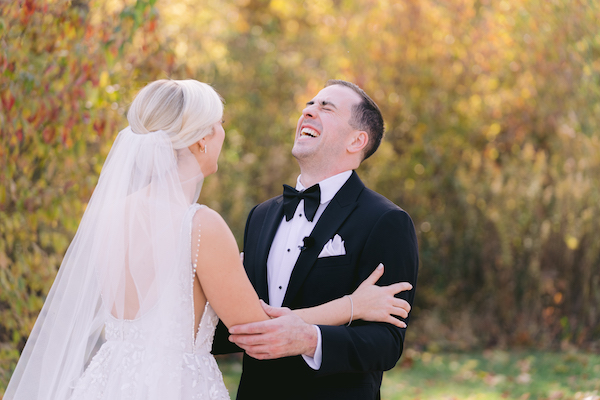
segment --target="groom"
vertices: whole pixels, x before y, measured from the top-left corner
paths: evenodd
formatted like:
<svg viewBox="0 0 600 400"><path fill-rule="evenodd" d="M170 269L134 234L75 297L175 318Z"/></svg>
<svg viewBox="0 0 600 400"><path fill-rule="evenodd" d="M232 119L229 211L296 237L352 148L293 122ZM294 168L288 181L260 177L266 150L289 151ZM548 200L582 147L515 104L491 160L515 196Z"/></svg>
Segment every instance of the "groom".
<svg viewBox="0 0 600 400"><path fill-rule="evenodd" d="M404 281L411 283L414 289L399 294L412 305L416 285L418 264L418 246L412 221L407 213L382 196L366 188L353 170L376 151L383 136L383 120L379 108L363 90L348 81L331 80L306 106L298 122L292 153L300 165L301 172L295 188L285 187L284 194L256 206L249 214L244 235L244 263L247 273L259 296L273 307L303 308L318 305L353 292L380 262L385 265L385 273L378 283L384 285ZM391 324L356 321L349 326L316 326L307 324L290 312L266 307L266 311L275 318L269 321L231 327L229 340L245 350L242 374L237 399L379 399L383 371L393 368L402 353L405 330ZM216 337L214 349L218 352L224 347L218 342L227 336L222 333Z"/></svg>

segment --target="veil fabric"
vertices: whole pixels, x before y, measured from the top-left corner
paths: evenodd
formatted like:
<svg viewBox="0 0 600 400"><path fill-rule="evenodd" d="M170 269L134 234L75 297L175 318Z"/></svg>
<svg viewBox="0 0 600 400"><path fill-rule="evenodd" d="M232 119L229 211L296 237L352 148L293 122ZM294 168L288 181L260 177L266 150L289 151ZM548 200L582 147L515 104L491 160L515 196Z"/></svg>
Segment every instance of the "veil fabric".
<svg viewBox="0 0 600 400"><path fill-rule="evenodd" d="M190 240L191 221L203 179L199 164L188 148L174 149L169 133L162 131L136 135L129 127L119 133L103 167L98 183L88 204L76 234L66 254L6 391L5 400L33 399L64 400L70 399L78 380L108 335L125 335L142 345L158 349L152 359L143 362L153 369L151 385L155 390L146 395L148 399L179 398L181 373L176 367L183 353L192 351L194 346L193 301L191 297ZM108 321L114 332L108 332Z"/></svg>

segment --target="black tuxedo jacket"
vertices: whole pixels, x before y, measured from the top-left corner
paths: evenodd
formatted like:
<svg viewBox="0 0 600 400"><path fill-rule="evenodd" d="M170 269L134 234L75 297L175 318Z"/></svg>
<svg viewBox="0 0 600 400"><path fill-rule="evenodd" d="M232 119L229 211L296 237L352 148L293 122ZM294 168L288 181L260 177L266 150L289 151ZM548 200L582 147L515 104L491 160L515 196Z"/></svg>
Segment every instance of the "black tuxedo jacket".
<svg viewBox="0 0 600 400"><path fill-rule="evenodd" d="M412 305L416 286L418 267L418 246L412 220L406 212L382 196L366 188L354 171L349 179L330 202L318 221L311 235L314 240L311 246L302 251L293 270L283 304L292 309L311 307L352 293L380 262L385 265L385 273L377 284L384 285L407 280L414 288L399 295ZM237 400L258 399L380 399L379 392L383 371L393 368L401 355L405 330L386 323L370 323L356 321L350 326L320 326L322 334L322 364L318 371L312 370L300 356L260 361L244 355L243 370ZM249 214L244 235L244 264L249 278L260 297L268 302L267 273L267 259L273 239L283 217L283 198L278 196L255 207ZM323 246L338 233L345 242L346 255L318 258ZM217 331L213 348L215 354L232 351L226 328L221 324Z"/></svg>

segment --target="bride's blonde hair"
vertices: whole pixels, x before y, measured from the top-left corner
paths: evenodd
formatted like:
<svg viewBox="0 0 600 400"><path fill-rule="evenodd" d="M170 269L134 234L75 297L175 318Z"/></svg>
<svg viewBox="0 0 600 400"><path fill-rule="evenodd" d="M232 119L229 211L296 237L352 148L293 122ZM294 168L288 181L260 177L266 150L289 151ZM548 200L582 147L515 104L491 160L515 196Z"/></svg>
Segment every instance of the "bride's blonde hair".
<svg viewBox="0 0 600 400"><path fill-rule="evenodd" d="M209 85L195 80L159 80L149 84L140 91L132 103L127 115L131 130L139 135L161 130L168 133L175 150L182 149L189 146L212 133L212 126L223 118L223 101L216 91Z"/></svg>

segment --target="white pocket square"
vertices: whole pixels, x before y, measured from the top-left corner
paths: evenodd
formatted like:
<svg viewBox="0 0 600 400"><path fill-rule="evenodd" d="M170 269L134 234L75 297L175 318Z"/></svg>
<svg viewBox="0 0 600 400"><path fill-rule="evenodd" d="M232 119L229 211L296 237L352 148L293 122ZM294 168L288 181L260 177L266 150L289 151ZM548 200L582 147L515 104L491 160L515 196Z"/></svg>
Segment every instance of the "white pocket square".
<svg viewBox="0 0 600 400"><path fill-rule="evenodd" d="M326 243L319 255L318 258L345 255L346 253L345 249L344 242L340 236L337 233L333 238Z"/></svg>

